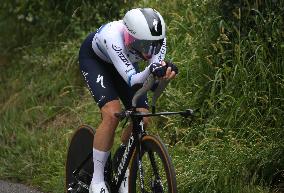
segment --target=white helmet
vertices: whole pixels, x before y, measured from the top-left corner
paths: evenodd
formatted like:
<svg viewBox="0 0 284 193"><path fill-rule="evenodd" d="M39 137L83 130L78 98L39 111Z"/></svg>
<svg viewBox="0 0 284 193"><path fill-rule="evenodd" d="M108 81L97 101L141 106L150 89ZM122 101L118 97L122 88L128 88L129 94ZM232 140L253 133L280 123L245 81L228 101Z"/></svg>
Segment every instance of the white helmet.
<svg viewBox="0 0 284 193"><path fill-rule="evenodd" d="M155 10L151 8L137 8L131 10L126 13L123 19L124 24L126 27L124 34L124 39L126 46L127 46L141 54L147 55L146 59L150 57L154 54L157 54L161 47L166 34L165 31L166 29L164 20L160 13Z"/></svg>

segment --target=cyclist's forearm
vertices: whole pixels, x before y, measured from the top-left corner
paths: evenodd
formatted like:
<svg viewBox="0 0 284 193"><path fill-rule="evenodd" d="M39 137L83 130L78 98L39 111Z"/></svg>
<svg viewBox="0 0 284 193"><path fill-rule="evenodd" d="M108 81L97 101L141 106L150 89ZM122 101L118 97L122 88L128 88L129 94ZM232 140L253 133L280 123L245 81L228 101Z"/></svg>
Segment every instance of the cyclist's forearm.
<svg viewBox="0 0 284 193"><path fill-rule="evenodd" d="M143 84L145 80L149 77L150 73L150 71L149 67L146 67L142 72L134 74L130 77L129 84L132 87L137 84Z"/></svg>

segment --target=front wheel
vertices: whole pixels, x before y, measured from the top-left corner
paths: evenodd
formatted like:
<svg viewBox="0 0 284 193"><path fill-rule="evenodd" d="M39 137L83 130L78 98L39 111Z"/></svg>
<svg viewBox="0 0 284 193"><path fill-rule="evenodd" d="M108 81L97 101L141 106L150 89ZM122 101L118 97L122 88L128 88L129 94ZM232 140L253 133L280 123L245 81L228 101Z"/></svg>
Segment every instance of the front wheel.
<svg viewBox="0 0 284 193"><path fill-rule="evenodd" d="M129 192L134 193L177 193L177 189L176 176L174 168L171 160L167 150L165 146L158 137L147 135L142 138L141 157L143 173L143 180L141 180L139 169L139 157L138 153L136 149L132 158L130 169L129 180ZM144 189L144 192L142 192L141 181L145 183L143 185Z"/></svg>

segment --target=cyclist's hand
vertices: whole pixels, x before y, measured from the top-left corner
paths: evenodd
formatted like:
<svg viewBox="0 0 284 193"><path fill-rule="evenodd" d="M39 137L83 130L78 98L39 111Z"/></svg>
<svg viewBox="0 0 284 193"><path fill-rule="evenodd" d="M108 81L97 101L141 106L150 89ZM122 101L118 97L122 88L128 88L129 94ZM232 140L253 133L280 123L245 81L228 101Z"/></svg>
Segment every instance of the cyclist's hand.
<svg viewBox="0 0 284 193"><path fill-rule="evenodd" d="M171 71L174 71L176 75L178 74L178 70L177 66L173 63L168 61L164 62L166 63L167 67L171 67Z"/></svg>
<svg viewBox="0 0 284 193"><path fill-rule="evenodd" d="M170 62L166 62L162 61L162 65L166 66L167 68L165 76L164 75L163 79L167 79L167 80L175 78L176 74L178 74L178 68L174 64Z"/></svg>
<svg viewBox="0 0 284 193"><path fill-rule="evenodd" d="M162 78L166 75L167 67L165 63L164 64L162 63L163 64L157 63L152 63L150 66L150 71L155 77Z"/></svg>

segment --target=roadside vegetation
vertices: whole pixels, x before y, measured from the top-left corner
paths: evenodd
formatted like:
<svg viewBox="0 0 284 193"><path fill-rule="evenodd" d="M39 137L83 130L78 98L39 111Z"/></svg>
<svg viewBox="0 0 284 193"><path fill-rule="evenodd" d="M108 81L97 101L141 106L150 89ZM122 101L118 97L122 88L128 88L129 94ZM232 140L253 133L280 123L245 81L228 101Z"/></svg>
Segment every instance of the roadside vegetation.
<svg viewBox="0 0 284 193"><path fill-rule="evenodd" d="M284 20L284 2L280 0L246 1L230 0L201 0L143 1L127 1L115 2L110 0L84 1L71 0L67 1L16 1L2 0L0 8L0 179L23 183L36 187L44 192L64 193L64 171L67 146L73 131L81 124L97 125L100 119L99 111L85 86L79 71L78 54L80 44L89 32L93 31L103 23L121 18L127 10L133 7L153 7L163 15L167 24L167 58L178 65L180 72L177 79L172 81L158 103L158 110L182 110L190 107L197 110L197 117L193 120L186 120L177 117L155 118L149 129L151 133L158 135L167 143L177 172L179 193L211 192L226 193L274 193L284 191ZM122 130L120 126L117 131L118 136Z"/></svg>

